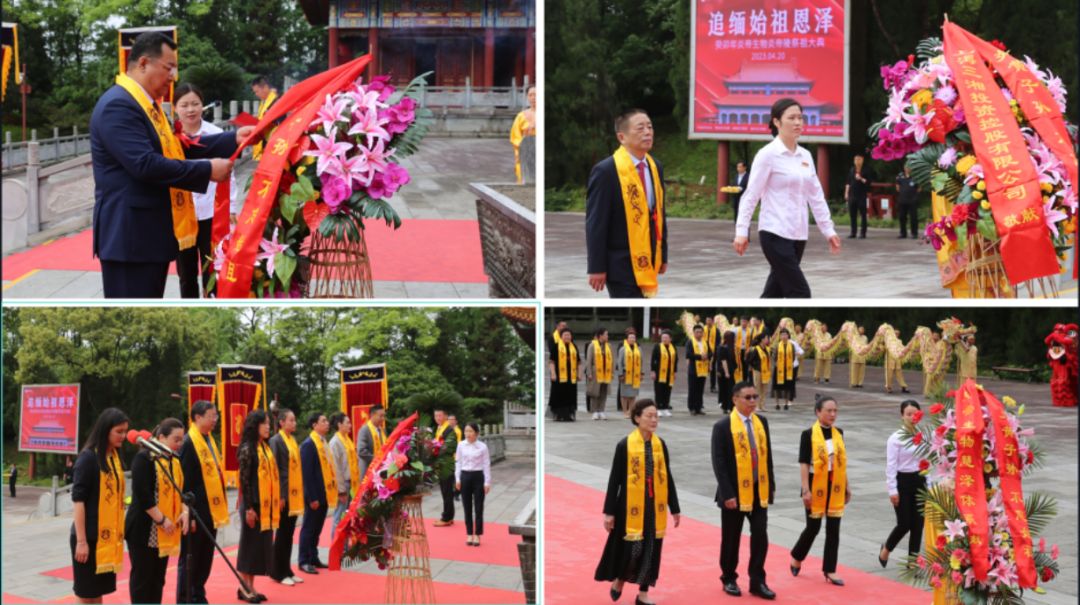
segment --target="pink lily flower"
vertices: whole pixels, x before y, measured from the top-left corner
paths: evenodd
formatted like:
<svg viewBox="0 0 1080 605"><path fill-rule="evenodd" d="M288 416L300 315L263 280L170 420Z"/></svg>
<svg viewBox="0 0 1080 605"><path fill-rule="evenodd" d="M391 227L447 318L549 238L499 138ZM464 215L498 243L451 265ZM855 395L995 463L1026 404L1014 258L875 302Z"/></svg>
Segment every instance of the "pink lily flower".
<svg viewBox="0 0 1080 605"><path fill-rule="evenodd" d="M377 173L382 173L386 171L389 160L394 154L394 149L387 151L385 147L385 141L381 139L377 139L372 147L358 147L360 154L366 159L366 171L369 177L373 177Z"/></svg>
<svg viewBox="0 0 1080 605"><path fill-rule="evenodd" d="M316 123L321 124L324 132L329 132L334 126L336 122L344 120L344 114L347 104L345 97L339 95L336 99L331 97L331 95L327 95L326 102L319 109L312 124L313 127Z"/></svg>
<svg viewBox="0 0 1080 605"><path fill-rule="evenodd" d="M272 276L275 275L275 258L278 253L283 252L288 249L287 245L278 243L278 230L276 227L270 240L262 239L260 243L260 250L256 256L256 260L267 260L267 273Z"/></svg>
<svg viewBox="0 0 1080 605"><path fill-rule="evenodd" d="M389 141L391 137L388 131L383 127L389 120L384 118L380 119L377 111L365 110L359 110L359 106L353 113L353 124L347 133L349 136L362 135L366 136L367 142L367 146L371 147L376 139L381 139Z"/></svg>
<svg viewBox="0 0 1080 605"><path fill-rule="evenodd" d="M909 125L904 131L904 135L912 135L918 144L925 144L928 138L929 126L935 112L931 110L923 114L904 114L904 119Z"/></svg>
<svg viewBox="0 0 1080 605"><path fill-rule="evenodd" d="M1048 228L1052 232L1054 237L1057 238L1059 234L1056 224L1060 221L1064 220L1068 218L1068 214L1054 207L1054 198L1050 198L1044 205L1044 211L1046 224Z"/></svg>
<svg viewBox="0 0 1080 605"><path fill-rule="evenodd" d="M304 153L305 156L317 158L317 174L321 175L329 170L337 170L339 175L343 155L353 147L352 143L344 142L335 142L337 134L336 127L332 126L327 132L327 136L313 134L310 138L314 148Z"/></svg>

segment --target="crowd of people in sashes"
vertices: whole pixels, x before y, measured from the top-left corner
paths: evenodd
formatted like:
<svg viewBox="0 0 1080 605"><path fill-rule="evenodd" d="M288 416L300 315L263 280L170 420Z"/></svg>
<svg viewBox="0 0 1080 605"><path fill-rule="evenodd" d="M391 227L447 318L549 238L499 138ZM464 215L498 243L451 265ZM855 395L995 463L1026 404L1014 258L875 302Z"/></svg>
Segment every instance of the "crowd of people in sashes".
<svg viewBox="0 0 1080 605"><path fill-rule="evenodd" d="M790 410L796 399L796 386L800 379L800 368L808 352L799 344L804 332L801 324L772 333L759 317L733 317L732 329L721 331L711 316L694 326L683 346L673 344L671 330L661 330L659 340L645 353L633 327L625 328L622 342L612 342L608 328L596 328L583 346L574 342L574 334L564 321L558 322L548 345L549 406L555 421L575 421L578 408L579 382L585 383L586 410L594 420L607 420L608 397L613 396L616 408L628 419L647 375L652 383L658 416L672 416L672 391L678 380L687 380L687 408L691 415L705 415L706 384L724 413L730 413L734 406L733 389L738 382L750 382L763 399L758 411L766 411L765 399L771 395L775 410ZM976 376L978 350L973 333L959 337L953 347L956 364L956 384ZM900 360L886 350L884 354L885 392L910 393ZM821 351L814 354L812 378L815 384L830 383L835 352ZM944 383L950 360L923 370L923 396L933 393ZM864 388L866 356L849 350L849 388ZM867 340L864 327L859 326L856 341L865 347ZM941 332L931 331L930 339L936 346L942 339ZM823 338L828 341L834 337L822 323Z"/></svg>
<svg viewBox="0 0 1080 605"><path fill-rule="evenodd" d="M658 432L661 412L655 400L637 399L627 415L636 428L616 445L603 510L603 527L608 533L593 579L608 583L611 600L618 602L627 583L638 586L635 604L646 605L654 603L648 592L658 581L665 532L680 526L681 516L673 469L679 470ZM741 535L744 521L750 522L749 562L747 568L749 593L769 601L777 595L767 584L765 564L768 550L768 509L775 501L777 492L774 471L774 436L764 415L759 414L762 398L753 381L740 381L732 386L732 408L713 425L711 440L711 461L717 485L714 498L721 514L720 579L725 594L737 597L743 594L738 583ZM797 577L803 570L805 560L824 523L825 542L821 573L828 584L842 588L844 580L837 575L841 520L852 495L847 477L849 455L844 442L844 432L837 424L839 403L831 396L818 396L814 404L815 422L799 436L800 497L805 511L805 526L790 551L789 572ZM878 563L885 568L892 550L908 535L908 565L920 552L924 520L916 495L926 486L914 445L903 441L900 428L887 438L886 484L897 522L877 553ZM900 407L901 422L911 422L921 408L915 400L905 400Z"/></svg>
<svg viewBox="0 0 1080 605"><path fill-rule="evenodd" d="M130 479L126 478L119 451L129 432L129 417L118 408L107 408L98 418L74 465L72 496L74 515L70 538L75 596L82 603L101 603L103 596L116 591L117 575L123 568L125 542L131 561L129 588L131 603L161 603L170 557L178 557L177 603L208 603L206 585L211 574L219 531L230 524L230 509L237 514L240 534L235 568L247 586L237 589L237 598L250 604L268 600L255 586L255 576L267 576L287 587L305 581L292 568L293 537L299 522L298 569L312 576L328 566L320 559L319 538L329 515L335 533L371 463L386 442L386 411L379 405L371 406L367 422L355 431L348 414L313 412L306 417L307 438L298 443L299 421L295 412L279 407L272 413L258 409L247 413L237 454L237 498L234 506L229 505L222 453L213 436L220 415L212 402L198 400L191 405L189 425L176 418L163 419L130 462ZM483 501L491 485L490 456L474 422L461 430L445 410L435 410L435 435L444 442L440 455L455 457L455 473L443 479L444 512L437 526L453 525L455 492L463 499L469 544L478 546L483 530ZM126 507L124 501L129 480L131 499ZM180 493L191 493L191 505L185 503Z"/></svg>

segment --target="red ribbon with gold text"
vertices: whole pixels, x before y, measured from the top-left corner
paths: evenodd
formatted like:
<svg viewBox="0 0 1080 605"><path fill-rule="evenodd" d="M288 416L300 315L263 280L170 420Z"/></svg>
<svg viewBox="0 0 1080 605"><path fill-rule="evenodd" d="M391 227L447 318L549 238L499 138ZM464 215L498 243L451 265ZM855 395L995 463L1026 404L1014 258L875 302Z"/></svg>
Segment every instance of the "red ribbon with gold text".
<svg viewBox="0 0 1080 605"><path fill-rule="evenodd" d="M1014 284L1046 276L1056 276L1059 271L1058 259L1046 226L1038 174L1028 155L1027 147L1008 104L985 63L989 60L1007 71L1019 72L1014 65L993 60L998 50L950 21L944 25L944 48L946 61L952 71L963 106L976 156L984 171L988 197L1000 240L1000 252L1007 279ZM1006 83L1015 98L1025 97L1029 107L1036 102L1033 91L1019 85L1021 78L1014 73L1011 83L1006 77ZM1032 124L1047 141L1055 140L1048 118ZM1075 178L1075 155L1070 176ZM986 45L977 49L975 40ZM1030 75L1030 71L1021 63L1020 67ZM1032 74L1031 78L1042 88L1041 84Z"/></svg>
<svg viewBox="0 0 1080 605"><path fill-rule="evenodd" d="M355 516L363 495L371 486L373 474L378 471L386 456L394 451L394 447L403 433L413 427L419 418L418 413L415 413L399 423L389 437L384 441L382 449L374 455L349 507L348 511L341 523L341 528L346 530L337 532L330 548L329 563L329 569L333 571L339 570L346 540L349 536L347 529L349 523Z"/></svg>
<svg viewBox="0 0 1080 605"><path fill-rule="evenodd" d="M266 144L265 151L255 170L251 186L226 251L226 259L217 279L217 294L219 298L249 298L255 260L261 242L266 222L276 198L283 174L288 166L290 151L304 135L326 96L343 90L356 80L371 60L371 55L364 55L345 64L309 78L290 88L267 112L255 127L255 131L238 147L232 158L236 158L245 146L258 140L262 133L273 127L277 120L291 111L291 115L274 130ZM212 237L228 234L228 187L219 187L216 199Z"/></svg>
<svg viewBox="0 0 1080 605"><path fill-rule="evenodd" d="M1029 588L1036 586L1036 574L1032 553L1032 544L1023 499L1018 441L1009 424L1002 403L991 394L978 387L974 381L968 378L956 393L957 450L955 483L956 505L967 525L973 570L977 581L985 582L988 576L990 531L988 525L987 498L985 490L982 449L985 425L982 412L984 404L990 415L992 428L995 432L995 450L993 454L998 464L999 482L1012 540L1020 587Z"/></svg>

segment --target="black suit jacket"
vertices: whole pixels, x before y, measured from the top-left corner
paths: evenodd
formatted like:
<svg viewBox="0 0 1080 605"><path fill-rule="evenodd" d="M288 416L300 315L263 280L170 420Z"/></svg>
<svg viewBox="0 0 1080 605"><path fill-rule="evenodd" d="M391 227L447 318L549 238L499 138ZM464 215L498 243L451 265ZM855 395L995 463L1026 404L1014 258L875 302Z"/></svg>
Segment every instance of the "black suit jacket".
<svg viewBox="0 0 1080 605"><path fill-rule="evenodd" d="M191 441L190 434L185 439L180 451L181 465L184 477L184 492L193 492L195 500L193 509L197 511L202 520L211 528L213 527L213 520L210 512L210 508L200 462L194 446ZM219 451L218 464L222 464Z"/></svg>
<svg viewBox="0 0 1080 605"><path fill-rule="evenodd" d="M312 439L318 437L313 431L309 436L300 446L301 465L303 481L304 503L305 509L309 508L312 502L318 501L321 508L325 509L327 505L327 496L317 449Z"/></svg>
<svg viewBox="0 0 1080 605"><path fill-rule="evenodd" d="M608 282L627 283L636 283L631 260L625 209L613 156L609 156L594 166L588 179L586 215L587 269L588 274L606 273ZM668 230L665 211L662 220L664 238L661 243L661 258L652 260L658 265L668 262ZM656 191L663 192L663 169L661 163L654 159L661 182L653 184ZM650 220L650 248L655 249L656 236L654 223Z"/></svg>
<svg viewBox="0 0 1080 605"><path fill-rule="evenodd" d="M747 187L749 178L749 169L742 175L738 175L736 172L735 186L741 187L741 191L735 195L735 203L740 204L743 193Z"/></svg>
<svg viewBox="0 0 1080 605"><path fill-rule="evenodd" d="M714 424L711 442L711 456L713 469L718 485L714 499L721 508L724 501L733 498L738 499L738 474L733 439L731 432L731 416L727 415ZM758 415L765 432L768 449L766 461L769 484L769 494L768 503L773 504L776 485L773 464L773 445L767 420L763 415Z"/></svg>
<svg viewBox="0 0 1080 605"><path fill-rule="evenodd" d="M289 456L288 447L279 433L272 435L269 441L269 445L274 455L280 481L280 496L282 507L287 508L288 504L289 466Z"/></svg>
<svg viewBox="0 0 1080 605"><path fill-rule="evenodd" d="M90 122L90 137L95 189L95 203L93 211L93 254L103 260L124 262L167 263L178 256L178 244L174 235L169 187L203 193L207 190L211 172L210 162L204 161L173 160L164 157L159 138L149 118L128 92L115 85L102 95L94 108ZM200 146L192 146L185 151L187 158L228 158L238 146L233 131L215 135L205 135L200 138Z"/></svg>

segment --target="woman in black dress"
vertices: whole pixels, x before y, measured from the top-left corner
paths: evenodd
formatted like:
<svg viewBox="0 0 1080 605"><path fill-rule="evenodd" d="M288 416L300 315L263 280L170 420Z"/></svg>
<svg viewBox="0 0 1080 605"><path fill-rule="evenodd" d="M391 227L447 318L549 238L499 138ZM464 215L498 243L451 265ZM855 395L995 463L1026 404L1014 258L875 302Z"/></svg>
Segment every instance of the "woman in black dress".
<svg viewBox="0 0 1080 605"><path fill-rule="evenodd" d="M651 586L655 586L659 573L662 546L668 511L672 513L675 528L679 526L681 518L676 489L670 470L670 458L666 444L656 434L659 416L654 401L647 399L641 399L635 402L630 418L638 429L617 443L604 506L604 527L609 533L602 556L594 576L596 581L611 581L610 596L614 602L620 598L624 584L630 582L640 586L635 604L653 604L647 592ZM640 498L642 514L634 521L628 513L628 500L632 498ZM628 468L638 468L632 482L628 475ZM662 461L655 461L657 451L662 452ZM632 465L627 461L632 455L636 459Z"/></svg>
<svg viewBox="0 0 1080 605"><path fill-rule="evenodd" d="M132 567L130 575L129 592L132 603L161 603L169 556L180 556L181 536L189 530L189 513L178 492L163 472L162 467L169 468L177 487L183 489L183 479L179 458L166 460L151 456L149 450L141 449L136 455L131 465L132 497L125 519L125 534ZM154 431L155 440L178 454L184 440L184 425L179 419L167 418Z"/></svg>
<svg viewBox="0 0 1080 605"><path fill-rule="evenodd" d="M577 407L577 384L581 373L583 369L579 367L581 359L577 347L573 342L572 333L569 328L564 328L559 334L559 340L551 344L549 357L550 393L549 405L556 421L573 421Z"/></svg>
<svg viewBox="0 0 1080 605"><path fill-rule="evenodd" d="M248 414L244 424L241 442L237 452L240 489L241 532L236 568L254 593L245 595L242 589L237 590L238 598L250 603L258 603L268 598L255 590L254 577L270 575L273 568L273 532L279 526L280 504L280 483L276 461L268 444L271 429L269 416L260 409Z"/></svg>
<svg viewBox="0 0 1080 605"><path fill-rule="evenodd" d="M733 408L732 389L735 383L734 374L736 369L735 346L735 331L728 331L723 334L722 342L716 352L716 370L718 378L718 402L725 414L730 414Z"/></svg>
<svg viewBox="0 0 1080 605"><path fill-rule="evenodd" d="M70 536L74 581L74 592L80 603L102 603L102 596L116 591L116 573L121 569L123 561L123 518L124 476L118 453L128 430L129 420L125 413L116 408L107 408L99 417L75 464L73 485L71 493L74 517ZM108 527L100 527L102 518L109 521Z"/></svg>

